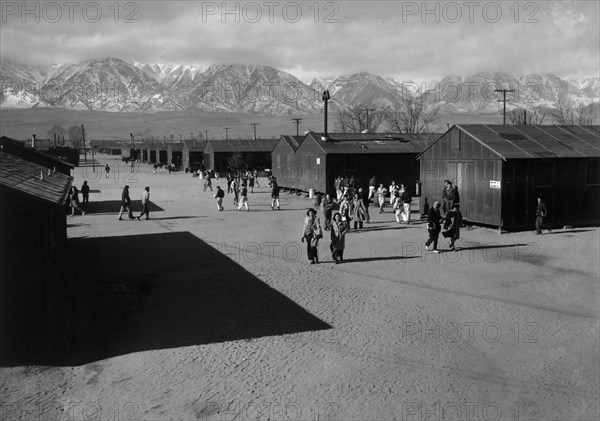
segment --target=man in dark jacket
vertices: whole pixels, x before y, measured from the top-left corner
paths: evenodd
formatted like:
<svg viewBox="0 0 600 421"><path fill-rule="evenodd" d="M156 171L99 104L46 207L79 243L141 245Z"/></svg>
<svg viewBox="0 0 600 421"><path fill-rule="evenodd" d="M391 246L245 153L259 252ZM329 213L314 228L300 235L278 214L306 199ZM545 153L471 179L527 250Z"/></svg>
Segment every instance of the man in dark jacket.
<svg viewBox="0 0 600 421"><path fill-rule="evenodd" d="M443 219L440 213L441 204L436 201L433 206L429 211L428 216L428 228L429 238L425 244L427 251L430 251L429 246L433 243L433 253L440 253L437 249L439 235L441 230L441 220Z"/></svg>
<svg viewBox="0 0 600 421"><path fill-rule="evenodd" d="M277 183L276 182L272 184L271 198L272 198L271 206L272 210L274 210L276 206L278 211L280 208L279 195L280 189Z"/></svg>
<svg viewBox="0 0 600 421"><path fill-rule="evenodd" d="M442 209L445 215L448 211L453 207L455 199L455 191L452 186L452 182L448 180L445 180L445 187L443 191L442 198L442 202L443 204Z"/></svg>
<svg viewBox="0 0 600 421"><path fill-rule="evenodd" d="M128 212L129 219L135 219L131 210L131 209L130 205L131 201L129 194L129 187L130 186L126 185L123 190L122 194L121 207L118 220L122 220L122 215L124 211Z"/></svg>
<svg viewBox="0 0 600 421"><path fill-rule="evenodd" d="M536 218L535 224L536 230L536 234L541 236L542 232L542 226L544 217L546 217L547 213L547 209L545 203L540 195L539 197L538 195L537 201Z"/></svg>

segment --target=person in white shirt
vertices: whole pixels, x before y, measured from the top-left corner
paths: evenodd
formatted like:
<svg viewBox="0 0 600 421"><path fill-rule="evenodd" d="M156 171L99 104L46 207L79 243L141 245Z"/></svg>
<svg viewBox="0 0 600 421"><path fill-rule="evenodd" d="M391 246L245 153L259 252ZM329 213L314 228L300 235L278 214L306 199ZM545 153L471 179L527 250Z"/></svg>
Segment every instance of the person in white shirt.
<svg viewBox="0 0 600 421"><path fill-rule="evenodd" d="M149 205L150 189L149 187L145 187L145 191L143 192L142 199L142 213L137 217L138 221L140 220L143 215L146 215L146 220L150 219L149 218Z"/></svg>

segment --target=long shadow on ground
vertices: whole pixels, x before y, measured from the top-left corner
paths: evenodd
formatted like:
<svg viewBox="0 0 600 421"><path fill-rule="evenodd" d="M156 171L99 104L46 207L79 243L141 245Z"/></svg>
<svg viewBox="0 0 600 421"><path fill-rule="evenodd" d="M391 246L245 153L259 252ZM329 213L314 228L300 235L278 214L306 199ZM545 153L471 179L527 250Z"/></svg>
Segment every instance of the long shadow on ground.
<svg viewBox="0 0 600 421"><path fill-rule="evenodd" d="M99 238L70 239L70 275L62 294L56 339L58 352L47 364L73 366L133 352L171 348L327 329L331 326L308 312L296 303L264 283L237 263L188 232Z"/></svg>
<svg viewBox="0 0 600 421"><path fill-rule="evenodd" d="M82 206L86 214L118 214L120 210L121 204L121 200L112 200L108 201L103 201L95 202L91 200L89 204ZM135 213L139 213L142 209L141 200L131 200L131 210ZM165 210L151 201L149 205L149 210L151 214L154 212L164 211Z"/></svg>

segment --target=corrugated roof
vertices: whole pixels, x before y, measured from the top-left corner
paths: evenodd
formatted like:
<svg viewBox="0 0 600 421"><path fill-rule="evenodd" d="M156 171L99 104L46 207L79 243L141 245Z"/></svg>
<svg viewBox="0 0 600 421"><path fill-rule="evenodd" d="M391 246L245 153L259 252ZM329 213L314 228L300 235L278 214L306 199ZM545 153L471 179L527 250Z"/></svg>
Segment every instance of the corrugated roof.
<svg viewBox="0 0 600 421"><path fill-rule="evenodd" d="M0 141L0 147L3 151L46 167L53 167L58 166L70 170L74 168L74 165L61 159L47 154L19 143L14 143L9 139Z"/></svg>
<svg viewBox="0 0 600 421"><path fill-rule="evenodd" d="M184 143L173 143L171 144L170 145L171 151L183 151Z"/></svg>
<svg viewBox="0 0 600 421"><path fill-rule="evenodd" d="M586 131L585 127L541 125L540 126L526 125L515 126L509 125L458 125L459 129L471 134L484 144L489 146L505 159L534 158L565 158L600 157L600 136L592 131Z"/></svg>
<svg viewBox="0 0 600 421"><path fill-rule="evenodd" d="M330 141L321 141L322 133L308 133L321 147L327 154L372 154L395 153L420 153L426 148L427 140L432 138L430 134L365 133L352 134L350 133L333 133L329 134Z"/></svg>
<svg viewBox="0 0 600 421"><path fill-rule="evenodd" d="M600 135L599 126L567 126L545 125L496 125L463 124L454 126L469 135L504 159L553 158L567 158L600 157ZM427 149L443 137L443 134L435 142L431 143Z"/></svg>
<svg viewBox="0 0 600 421"><path fill-rule="evenodd" d="M299 147L305 138L307 136L300 136L282 135L281 138L289 144L289 145L294 151L295 152Z"/></svg>
<svg viewBox="0 0 600 421"><path fill-rule="evenodd" d="M184 142L187 146L188 150L194 152L202 152L206 149L207 141L205 140L194 140L196 141L185 140Z"/></svg>
<svg viewBox="0 0 600 421"><path fill-rule="evenodd" d="M233 139L229 140L209 140L208 142L214 152L272 152L279 140L280 139L258 139L254 140L242 139Z"/></svg>
<svg viewBox="0 0 600 421"><path fill-rule="evenodd" d="M48 175L48 168L11 154L4 151L0 150L0 187L10 189L28 195L33 199L46 201L53 204L60 205L64 204L72 181L71 177L58 172ZM40 172L44 177L40 181Z"/></svg>

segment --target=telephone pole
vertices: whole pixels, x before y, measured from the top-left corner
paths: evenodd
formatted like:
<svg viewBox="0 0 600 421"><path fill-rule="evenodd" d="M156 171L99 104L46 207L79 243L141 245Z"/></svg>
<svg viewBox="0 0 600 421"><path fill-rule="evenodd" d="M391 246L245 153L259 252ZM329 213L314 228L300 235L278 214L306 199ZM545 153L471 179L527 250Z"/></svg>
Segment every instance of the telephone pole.
<svg viewBox="0 0 600 421"><path fill-rule="evenodd" d="M322 137L326 138L323 140L327 140L328 136L328 120L327 122L328 116L328 102L330 99L330 94L328 90L327 90L323 92L322 99L324 102L324 136Z"/></svg>
<svg viewBox="0 0 600 421"><path fill-rule="evenodd" d="M82 133L82 137L84 152L84 161L87 165L87 156L86 152L85 137L85 130L83 125L81 125Z"/></svg>
<svg viewBox="0 0 600 421"><path fill-rule="evenodd" d="M498 100L498 102L503 102L503 124L506 125L506 101L507 103L506 94L508 92L515 92L514 90L510 89L498 89L493 92L502 92L503 94L503 98L502 100Z"/></svg>
<svg viewBox="0 0 600 421"><path fill-rule="evenodd" d="M257 139L256 134L256 126L260 124L256 123L253 123L249 125L253 126L254 135L253 140L256 140Z"/></svg>
<svg viewBox="0 0 600 421"><path fill-rule="evenodd" d="M292 121L294 121L296 125L297 132L297 136L299 136L299 126L301 122L304 119L300 118L293 118Z"/></svg>

